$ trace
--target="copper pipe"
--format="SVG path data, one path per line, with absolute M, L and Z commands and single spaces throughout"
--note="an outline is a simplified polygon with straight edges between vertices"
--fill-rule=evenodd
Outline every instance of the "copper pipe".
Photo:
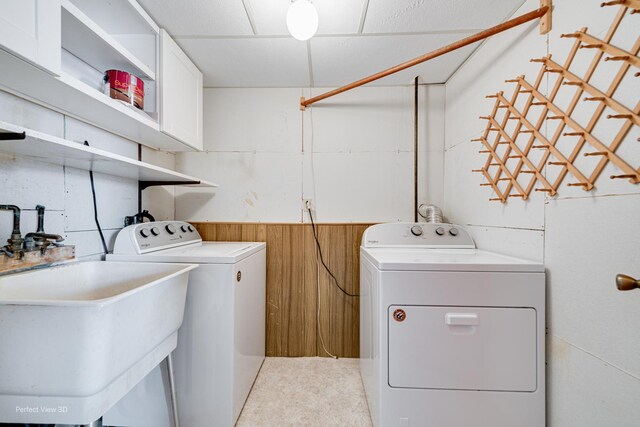
M 492 36 L 543 16 L 550 11 L 548 5 L 505 22 L 443 47 L 437 49 L 426 54 L 372 75 L 307 100 L 301 99 L 300 105 L 303 110 L 308 106 L 314 103 L 382 78 L 443 55 Z

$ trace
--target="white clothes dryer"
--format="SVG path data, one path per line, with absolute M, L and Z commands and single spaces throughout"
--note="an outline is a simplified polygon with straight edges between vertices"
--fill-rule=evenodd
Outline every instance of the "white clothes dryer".
M 471 237 L 461 226 L 450 224 L 418 223 L 393 223 L 372 226 L 364 232 L 361 250 L 360 291 L 360 368 L 374 427 L 543 427 L 545 423 L 545 276 L 544 265 L 476 249 Z

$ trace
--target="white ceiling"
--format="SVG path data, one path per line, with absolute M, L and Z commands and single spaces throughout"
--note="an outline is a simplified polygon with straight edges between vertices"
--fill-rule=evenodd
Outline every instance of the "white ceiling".
M 330 87 L 341 86 L 423 54 L 506 20 L 525 0 L 312 0 L 319 13 L 319 32 L 308 42 L 294 40 L 287 32 L 285 19 L 290 0 L 137 0 L 159 25 L 167 30 L 202 71 L 205 87 Z M 377 81 L 371 85 L 407 85 L 417 76 L 425 83 L 444 83 L 479 44 L 475 44 Z

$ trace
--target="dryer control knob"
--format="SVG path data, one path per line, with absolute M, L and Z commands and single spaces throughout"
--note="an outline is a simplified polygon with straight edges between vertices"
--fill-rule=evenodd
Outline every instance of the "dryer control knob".
M 182 232 L 186 233 L 188 230 L 187 226 L 186 225 L 182 225 L 180 228 Z
M 421 226 L 415 225 L 411 227 L 411 233 L 415 236 L 420 236 L 423 234 L 423 230 Z
M 435 231 L 437 235 L 441 236 L 445 234 L 445 229 L 442 227 L 437 227 Z
M 139 231 L 139 234 L 144 238 L 148 238 L 150 235 L 149 229 L 143 228 Z
M 151 227 L 151 232 L 154 236 L 158 236 L 160 232 L 158 228 L 157 227 L 153 227 L 152 229 Z
M 449 230 L 449 234 L 453 236 L 457 236 L 459 232 L 457 229 L 458 228 L 452 228 Z
M 167 232 L 172 235 L 175 234 L 176 230 L 175 226 L 173 224 L 169 224 L 165 227 L 167 231 Z
M 188 225 L 188 228 L 189 232 L 193 232 L 194 230 L 194 228 L 190 225 Z

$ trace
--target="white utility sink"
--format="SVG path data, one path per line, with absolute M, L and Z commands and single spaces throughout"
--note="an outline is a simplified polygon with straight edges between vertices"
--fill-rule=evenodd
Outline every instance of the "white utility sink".
M 18 423 L 87 424 L 100 417 L 143 378 L 177 346 L 177 331 L 182 323 L 189 271 L 198 266 L 189 264 L 170 264 L 91 261 L 76 262 L 61 266 L 0 277 L 0 422 Z

